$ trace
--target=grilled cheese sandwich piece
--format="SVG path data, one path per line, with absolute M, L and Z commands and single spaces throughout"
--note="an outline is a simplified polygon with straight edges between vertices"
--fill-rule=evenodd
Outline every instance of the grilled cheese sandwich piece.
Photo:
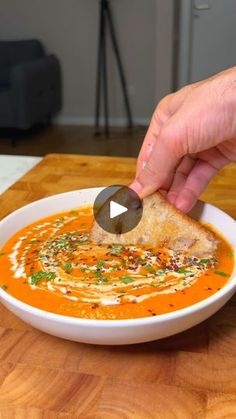
M 114 222 L 119 223 L 119 234 L 112 234 L 105 231 L 95 221 L 91 231 L 90 238 L 94 242 L 111 244 L 114 243 L 119 243 L 123 245 L 130 244 L 144 244 L 153 247 L 164 246 L 172 250 L 183 252 L 199 257 L 212 257 L 217 249 L 217 239 L 213 232 L 209 230 L 197 221 L 178 210 L 164 199 L 160 193 L 155 193 L 143 199 L 143 212 L 141 220 L 135 228 L 127 233 L 123 233 L 127 220 L 127 213 L 122 215 L 122 217 L 115 217 Z M 105 216 L 105 211 L 101 207 L 99 217 Z M 118 200 L 120 191 L 114 195 L 114 200 Z

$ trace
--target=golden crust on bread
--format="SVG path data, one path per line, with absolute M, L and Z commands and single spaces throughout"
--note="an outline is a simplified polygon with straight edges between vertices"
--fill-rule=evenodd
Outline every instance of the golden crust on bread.
M 200 257 L 208 257 L 213 256 L 217 246 L 217 239 L 213 232 L 212 232 L 195 220 L 179 211 L 165 200 L 160 193 L 155 193 L 143 199 L 143 213 L 141 221 L 134 229 L 127 233 L 122 233 L 122 225 L 121 228 L 121 234 L 112 234 L 105 231 L 95 221 L 91 231 L 90 237 L 92 241 L 96 242 L 105 243 L 136 244 L 146 244 L 155 247 L 163 245 L 170 249 L 177 251 L 186 251 L 190 254 Z M 124 224 L 126 223 L 125 214 L 122 219 Z M 101 210 L 101 216 L 103 215 Z

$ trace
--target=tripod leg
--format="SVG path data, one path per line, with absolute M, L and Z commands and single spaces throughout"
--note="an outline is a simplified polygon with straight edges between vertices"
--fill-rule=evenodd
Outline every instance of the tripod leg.
M 105 134 L 108 139 L 109 136 L 109 120 L 108 101 L 108 92 L 107 73 L 107 66 L 106 47 L 106 8 L 104 8 L 103 25 L 103 79 L 104 99 L 104 107 L 105 127 Z
M 117 41 L 115 33 L 115 29 L 114 26 L 111 12 L 110 8 L 109 3 L 110 2 L 106 1 L 106 7 L 108 20 L 110 28 L 111 37 L 114 49 L 115 54 L 117 61 L 120 78 L 123 91 L 124 100 L 126 108 L 127 115 L 128 121 L 128 127 L 131 128 L 133 127 L 132 117 L 127 88 L 125 77 L 122 64 L 121 58 Z
M 101 87 L 101 74 L 102 66 L 103 46 L 103 30 L 104 20 L 103 5 L 102 0 L 101 0 L 100 5 L 100 17 L 99 38 L 98 50 L 97 67 L 97 73 L 96 90 L 96 94 L 95 115 L 95 134 L 98 135 L 99 133 L 99 127 L 100 107 Z

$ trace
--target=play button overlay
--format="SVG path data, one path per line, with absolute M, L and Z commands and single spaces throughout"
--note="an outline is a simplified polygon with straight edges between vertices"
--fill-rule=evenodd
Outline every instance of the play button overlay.
M 121 234 L 129 232 L 137 226 L 141 219 L 143 208 L 142 202 L 137 193 L 127 186 L 119 185 L 113 185 L 102 190 L 97 196 L 95 200 L 93 209 L 95 220 L 102 229 L 111 234 Z
M 110 217 L 111 219 L 116 217 L 128 211 L 128 208 L 124 207 L 124 206 L 113 201 L 110 201 Z

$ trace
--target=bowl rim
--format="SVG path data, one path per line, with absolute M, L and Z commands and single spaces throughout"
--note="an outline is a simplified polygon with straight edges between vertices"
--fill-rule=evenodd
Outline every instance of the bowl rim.
M 166 321 L 178 320 L 190 314 L 195 314 L 213 304 L 225 296 L 236 290 L 236 248 L 233 248 L 234 253 L 233 257 L 235 262 L 233 273 L 229 278 L 227 283 L 218 291 L 203 300 L 191 305 L 168 313 L 159 314 L 155 316 L 145 317 L 141 317 L 130 319 L 93 319 L 70 316 L 59 314 L 41 309 L 24 302 L 8 293 L 5 289 L 0 288 L 0 303 L 2 299 L 14 307 L 37 317 L 43 317 L 48 320 L 55 321 L 59 323 L 81 326 L 92 327 L 97 326 L 108 327 L 118 327 L 141 326 L 156 323 L 162 323 Z M 5 217 L 0 222 L 0 228 L 6 222 L 23 212 L 26 208 L 33 207 L 44 201 L 52 200 L 56 197 L 68 195 L 91 190 L 101 190 L 105 187 L 92 187 L 90 188 L 85 188 L 52 195 L 32 202 L 17 209 Z M 218 211 L 236 225 L 236 221 L 229 215 L 220 209 L 211 204 L 204 202 L 204 204 L 213 209 Z M 48 216 L 45 215 L 43 218 Z

